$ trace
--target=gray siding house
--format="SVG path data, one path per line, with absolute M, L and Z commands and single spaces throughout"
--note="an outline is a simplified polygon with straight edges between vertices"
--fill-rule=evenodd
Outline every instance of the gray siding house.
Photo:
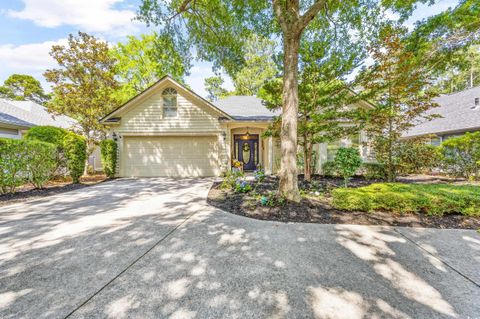
M 471 132 L 480 131 L 480 86 L 455 93 L 436 97 L 435 102 L 440 106 L 429 111 L 430 114 L 438 114 L 442 117 L 425 122 L 420 122 L 403 136 L 407 138 L 429 135 L 433 135 L 431 142 L 434 145 L 438 145 L 444 140 L 450 137 L 460 136 L 467 132 Z

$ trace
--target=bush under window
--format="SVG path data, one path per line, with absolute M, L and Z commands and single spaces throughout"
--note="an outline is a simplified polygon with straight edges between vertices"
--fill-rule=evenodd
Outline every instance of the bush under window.
M 452 175 L 464 177 L 470 179 L 479 179 L 480 163 L 480 132 L 476 132 L 474 133 L 466 133 L 465 135 L 445 140 L 440 147 L 440 153 L 441 167 L 448 173 Z

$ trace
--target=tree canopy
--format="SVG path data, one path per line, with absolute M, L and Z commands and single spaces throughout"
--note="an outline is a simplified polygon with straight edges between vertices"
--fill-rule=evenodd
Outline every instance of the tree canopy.
M 315 24 L 315 19 L 334 17 L 341 12 L 349 16 L 352 28 L 351 33 L 362 32 L 370 27 L 363 24 L 365 15 L 370 17 L 369 11 L 378 11 L 379 4 L 398 13 L 404 20 L 415 7 L 416 0 L 367 0 L 359 1 L 353 0 L 341 1 L 315 0 L 279 0 L 267 1 L 250 0 L 238 1 L 216 0 L 186 0 L 178 1 L 156 0 L 143 0 L 139 10 L 138 18 L 148 24 L 152 23 L 160 27 L 160 33 L 169 35 L 179 49 L 194 46 L 199 59 L 213 61 L 216 67 L 222 67 L 231 77 L 245 65 L 245 57 L 243 49 L 248 38 L 253 34 L 268 38 L 274 37 L 281 38 L 283 62 L 282 116 L 281 127 L 281 154 L 279 192 L 289 200 L 300 201 L 296 162 L 298 110 L 298 59 L 300 42 L 306 29 L 314 29 L 319 25 Z M 424 3 L 429 0 L 419 0 Z
M 13 74 L 8 77 L 4 82 L 4 86 L 0 86 L 0 97 L 16 100 L 29 100 L 41 104 L 43 104 L 49 100 L 49 95 L 45 93 L 42 87 L 40 82 L 32 76 L 28 75 L 20 74 Z
M 99 123 L 98 119 L 109 112 L 118 105 L 118 101 L 113 96 L 119 85 L 115 78 L 115 60 L 111 57 L 107 43 L 80 31 L 77 36 L 70 34 L 67 45 L 54 45 L 51 50 L 50 55 L 58 62 L 59 68 L 47 70 L 44 75 L 47 80 L 53 84 L 53 99 L 47 104 L 47 108 L 53 113 L 67 115 L 77 120 L 80 131 L 87 139 L 89 152 L 93 151 L 93 146 L 104 136 L 104 127 Z
M 191 59 L 189 52 L 182 54 L 175 50 L 175 47 L 170 38 L 163 35 L 159 35 L 155 32 L 150 34 L 144 34 L 139 37 L 128 36 L 126 43 L 119 43 L 111 49 L 111 53 L 116 62 L 116 72 L 117 78 L 121 85 L 116 94 L 119 100 L 125 101 L 141 92 L 163 76 L 169 74 L 179 82 L 183 82 L 191 66 Z

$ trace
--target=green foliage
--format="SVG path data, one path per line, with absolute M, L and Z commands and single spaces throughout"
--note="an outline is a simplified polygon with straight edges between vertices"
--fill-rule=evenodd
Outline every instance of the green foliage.
M 364 177 L 368 180 L 375 180 L 379 179 L 380 180 L 384 180 L 387 178 L 387 174 L 386 169 L 384 164 L 380 163 L 376 163 L 370 162 L 372 163 L 363 163 L 363 173 Z
M 221 187 L 223 189 L 234 189 L 236 184 L 236 181 L 244 177 L 244 173 L 239 169 L 235 168 L 230 169 L 232 170 L 227 171 L 225 176 L 222 182 Z
M 119 43 L 111 49 L 110 54 L 117 61 L 116 66 L 116 74 L 121 85 L 115 94 L 118 100 L 122 102 L 126 101 L 144 90 L 165 75 L 169 74 L 178 81 L 183 82 L 184 76 L 188 74 L 191 58 L 188 51 L 186 55 L 180 53 L 176 50 L 170 38 L 166 37 L 165 35 L 161 36 L 154 32 L 150 34 L 142 34 L 139 38 L 132 36 L 128 36 L 126 43 Z
M 467 133 L 462 136 L 448 139 L 443 142 L 440 147 L 440 159 L 442 168 L 447 172 L 455 176 L 461 176 L 470 179 L 479 178 L 480 162 L 480 132 L 476 132 L 474 133 Z
M 45 103 L 49 100 L 49 96 L 45 93 L 41 85 L 40 81 L 29 75 L 17 74 L 13 74 L 8 77 L 4 82 L 4 86 L 0 86 L 0 97 L 10 99 L 23 101 L 28 100 L 41 104 Z
M 349 147 L 342 147 L 338 149 L 334 159 L 334 163 L 336 168 L 338 172 L 344 179 L 345 187 L 347 187 L 349 178 L 351 178 L 357 171 L 361 167 L 362 163 L 362 159 L 359 152 L 357 148 Z
M 422 139 L 419 140 L 415 139 L 406 140 L 400 141 L 398 147 L 396 147 L 394 155 L 399 159 L 394 161 L 399 163 L 395 169 L 397 175 L 416 174 L 428 173 L 438 166 L 439 162 L 438 150 L 437 147 L 427 143 Z
M 27 149 L 26 158 L 28 177 L 29 181 L 37 188 L 42 188 L 45 184 L 53 175 L 57 167 L 57 146 L 51 143 L 32 140 L 26 143 Z
M 249 192 L 252 188 L 252 186 L 244 179 L 237 179 L 235 183 L 235 187 L 234 188 L 235 192 L 240 193 L 244 193 Z
M 64 138 L 64 146 L 68 169 L 74 183 L 79 183 L 79 178 L 82 176 L 84 169 L 87 156 L 86 153 L 86 147 L 87 147 L 85 138 L 72 132 L 68 132 Z
M 469 216 L 480 216 L 480 188 L 476 186 L 456 186 L 445 184 L 411 184 L 389 183 L 380 183 L 358 188 L 338 188 L 332 191 L 333 200 L 332 203 L 335 208 L 343 210 L 354 211 L 387 211 L 395 213 L 425 213 L 429 215 L 439 215 L 453 213 L 457 213 Z
M 375 102 L 375 106 L 369 113 L 366 129 L 367 134 L 371 140 L 378 161 L 386 165 L 388 181 L 394 181 L 396 177 L 396 168 L 398 164 L 395 160 L 395 148 L 404 133 L 414 126 L 417 120 L 431 120 L 437 115 L 427 112 L 438 105 L 432 100 L 436 93 L 429 89 L 431 82 L 431 74 L 421 61 L 415 59 L 413 53 L 405 51 L 406 45 L 402 39 L 407 30 L 400 28 L 388 27 L 383 30 L 379 41 L 371 47 L 371 54 L 376 62 L 361 73 L 360 79 L 364 88 L 363 95 Z
M 101 141 L 100 145 L 101 149 L 101 158 L 104 171 L 107 177 L 112 178 L 115 176 L 117 161 L 117 143 L 112 139 L 106 139 Z
M 56 170 L 66 168 L 66 162 L 64 152 L 64 145 L 63 140 L 68 131 L 66 129 L 50 126 L 36 126 L 29 129 L 23 137 L 28 140 L 40 141 L 43 142 L 50 143 L 56 146 Z
M 77 38 L 70 33 L 67 45 L 54 45 L 49 53 L 57 63 L 59 67 L 55 69 L 49 69 L 44 74 L 47 81 L 53 83 L 53 99 L 47 104 L 47 108 L 55 114 L 61 114 L 69 116 L 77 120 L 80 132 L 87 139 L 88 153 L 92 153 L 96 143 L 105 136 L 105 127 L 97 120 L 105 115 L 119 104 L 114 95 L 120 84 L 115 80 L 116 72 L 116 61 L 109 52 L 109 48 L 107 43 L 80 31 Z
M 285 205 L 286 201 L 285 197 L 280 195 L 276 192 L 269 191 L 266 195 L 260 197 L 260 204 L 263 206 L 267 206 L 272 207 L 281 206 Z
M 205 78 L 204 83 L 205 90 L 207 91 L 208 95 L 207 97 L 209 101 L 215 101 L 224 97 L 228 96 L 230 93 L 229 91 L 222 87 L 224 80 L 221 76 L 213 76 L 211 77 Z
M 266 81 L 272 79 L 278 71 L 273 59 L 275 51 L 275 42 L 267 38 L 254 34 L 253 34 L 247 39 L 243 49 L 244 53 L 244 65 L 232 78 L 235 89 L 234 95 L 258 95 L 260 89 Z
M 0 193 L 9 193 L 14 192 L 15 188 L 27 182 L 31 182 L 36 188 L 42 188 L 46 182 L 50 179 L 56 168 L 57 162 L 57 150 L 56 146 L 52 144 L 34 140 L 24 140 L 6 139 L 0 138 Z
M 15 191 L 15 187 L 22 185 L 27 179 L 27 152 L 26 141 L 13 139 L 0 138 L 0 193 L 10 193 Z
M 338 176 L 339 176 L 339 173 L 336 165 L 334 161 L 326 161 L 322 166 L 322 175 L 331 177 Z

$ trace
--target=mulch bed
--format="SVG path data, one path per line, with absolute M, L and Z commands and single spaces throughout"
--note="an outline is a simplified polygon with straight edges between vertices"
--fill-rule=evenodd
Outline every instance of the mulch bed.
M 3 206 L 30 200 L 67 192 L 97 184 L 106 180 L 106 175 L 88 175 L 80 178 L 80 184 L 72 184 L 71 178 L 53 180 L 48 182 L 43 189 L 36 189 L 32 184 L 26 184 L 21 186 L 16 189 L 15 193 L 9 194 L 4 194 L 0 195 L 0 207 Z
M 394 214 L 390 212 L 355 212 L 336 210 L 329 205 L 328 190 L 342 185 L 343 181 L 339 179 L 315 176 L 312 183 L 307 183 L 300 177 L 299 186 L 306 194 L 318 191 L 328 195 L 322 196 L 303 196 L 301 203 L 288 202 L 281 206 L 268 207 L 260 205 L 258 198 L 253 197 L 250 192 L 245 194 L 222 190 L 219 182 L 213 184 L 208 196 L 208 203 L 211 205 L 231 213 L 256 219 L 289 222 L 296 222 L 330 224 L 349 224 L 417 227 L 474 229 L 480 229 L 480 218 L 452 214 L 441 216 L 428 216 L 424 214 Z M 278 179 L 274 177 L 268 177 L 257 189 L 257 193 L 265 194 L 269 191 L 275 191 L 278 186 Z M 378 181 L 368 181 L 362 178 L 353 178 L 348 187 L 358 187 L 368 185 Z M 403 181 L 409 183 L 417 182 L 415 178 L 409 178 Z M 419 182 L 425 182 L 423 177 Z

